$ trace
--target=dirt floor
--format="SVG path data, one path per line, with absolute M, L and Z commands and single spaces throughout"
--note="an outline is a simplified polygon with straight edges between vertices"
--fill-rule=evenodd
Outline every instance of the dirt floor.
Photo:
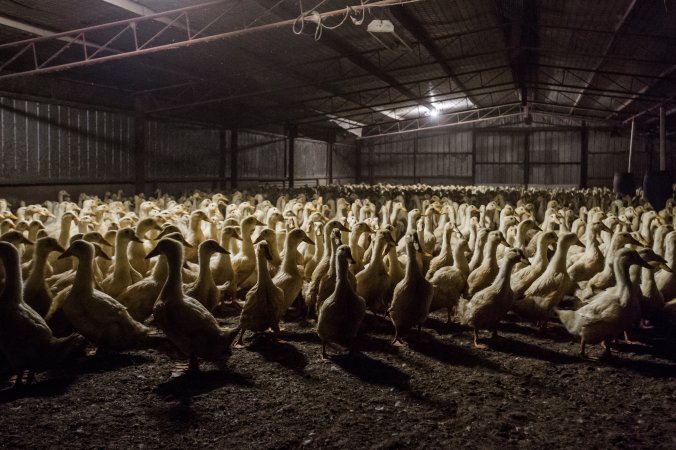
M 577 355 L 578 347 L 560 326 L 554 326 L 545 336 L 526 325 L 508 322 L 501 326 L 501 338 L 487 351 L 472 348 L 470 331 L 443 322 L 443 314 L 433 315 L 420 335 L 411 335 L 407 347 L 391 347 L 391 326 L 380 324 L 360 341 L 363 352 L 351 359 L 343 355 L 322 362 L 318 338 L 310 325 L 287 324 L 283 343 L 275 343 L 265 337 L 249 338 L 250 349 L 235 349 L 225 374 L 205 364 L 201 374 L 170 377 L 176 362 L 163 354 L 140 352 L 83 357 L 66 370 L 40 375 L 36 386 L 0 392 L 0 448 L 205 448 L 483 448 L 676 448 L 676 339 L 639 337 L 650 345 L 618 345 L 611 361 L 583 361 Z M 591 346 L 590 355 L 599 355 L 602 349 Z

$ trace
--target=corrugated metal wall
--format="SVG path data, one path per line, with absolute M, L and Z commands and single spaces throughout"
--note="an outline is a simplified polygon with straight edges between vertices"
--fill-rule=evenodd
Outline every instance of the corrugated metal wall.
M 529 165 L 529 185 L 542 186 L 550 186 L 554 185 L 565 186 L 579 186 L 580 182 L 581 140 L 581 133 L 577 130 L 572 131 L 539 131 L 528 134 Z
M 471 132 L 448 133 L 438 132 L 419 134 L 415 133 L 389 136 L 374 140 L 366 140 L 362 147 L 361 162 L 367 168 L 361 177 L 369 180 L 373 183 L 419 183 L 467 184 L 472 182 L 472 153 Z
M 306 139 L 295 139 L 295 148 L 294 173 L 297 185 L 323 185 L 327 184 L 327 151 L 328 147 L 326 142 Z
M 333 147 L 332 168 L 333 166 L 333 180 L 334 184 L 347 184 L 357 182 L 357 162 L 358 158 L 356 145 L 343 143 L 335 143 Z
M 477 128 L 473 130 L 440 130 L 389 136 L 365 141 L 361 151 L 362 180 L 372 182 L 451 184 L 456 182 L 468 184 L 472 182 L 472 133 L 474 133 L 476 155 L 474 183 L 482 184 L 522 185 L 527 182 L 530 186 L 579 186 L 581 181 L 582 129 L 511 129 Z M 629 146 L 629 130 L 593 129 L 588 130 L 588 186 L 612 186 L 614 172 L 626 172 Z M 635 137 L 632 170 L 639 185 L 646 170 L 658 170 L 659 163 L 657 138 Z M 673 140 L 667 143 L 667 168 L 672 174 L 676 172 L 676 157 Z M 528 173 L 523 173 L 527 163 Z
M 472 129 L 449 129 L 397 135 L 362 141 L 359 153 L 355 144 L 339 143 L 333 145 L 332 162 L 334 182 L 342 184 L 356 181 L 358 169 L 361 181 L 377 182 L 447 184 L 515 184 L 576 186 L 580 184 L 582 134 L 580 129 L 511 129 L 478 128 Z M 128 114 L 44 103 L 28 100 L 0 97 L 0 182 L 5 192 L 12 186 L 46 185 L 55 187 L 75 185 L 91 191 L 123 189 L 130 192 L 134 179 L 133 135 L 133 118 Z M 193 188 L 212 189 L 219 186 L 219 165 L 224 164 L 226 181 L 230 176 L 229 132 L 183 124 L 149 121 L 146 125 L 146 172 L 149 189 L 188 190 Z M 287 177 L 286 159 L 288 139 L 280 135 L 241 130 L 239 134 L 239 182 L 241 186 L 254 185 L 260 182 L 285 185 Z M 626 171 L 629 142 L 629 130 L 592 129 L 588 130 L 588 185 L 612 185 L 613 173 Z M 328 180 L 327 142 L 298 138 L 295 151 L 295 177 L 297 185 L 327 184 Z M 638 136 L 634 143 L 633 170 L 639 183 L 647 168 L 657 169 L 659 163 L 657 137 Z M 676 169 L 674 142 L 669 141 L 667 167 L 673 174 Z M 524 175 L 524 164 L 528 160 L 528 173 Z M 472 159 L 474 144 L 477 161 Z M 227 154 L 220 155 L 222 144 Z
M 166 122 L 148 121 L 146 125 L 146 176 L 148 181 L 173 179 L 178 181 L 183 178 L 217 179 L 219 174 L 220 152 L 220 130 Z M 226 163 L 226 171 L 229 158 L 223 158 Z
M 521 133 L 486 131 L 482 130 L 476 132 L 476 184 L 491 184 L 514 185 L 522 184 L 524 180 L 525 134 Z
M 132 122 L 130 116 L 119 113 L 76 108 L 68 106 L 47 104 L 31 101 L 0 97 L 0 175 L 3 184 L 26 184 L 30 183 L 55 184 L 72 182 L 119 183 L 131 181 L 133 170 L 133 155 L 131 151 Z

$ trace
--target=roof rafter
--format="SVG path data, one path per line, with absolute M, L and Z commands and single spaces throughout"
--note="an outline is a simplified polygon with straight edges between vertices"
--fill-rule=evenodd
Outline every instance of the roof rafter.
M 476 106 L 480 107 L 476 99 L 472 95 L 464 84 L 458 77 L 441 50 L 420 22 L 410 13 L 405 5 L 399 5 L 391 8 L 390 11 L 396 19 L 418 42 L 422 43 L 423 46 L 434 59 L 434 60 L 444 71 L 451 80 L 460 90 L 466 94 L 468 99 Z

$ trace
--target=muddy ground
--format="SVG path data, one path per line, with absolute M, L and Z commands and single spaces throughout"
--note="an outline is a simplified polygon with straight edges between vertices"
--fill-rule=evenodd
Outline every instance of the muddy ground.
M 578 345 L 556 324 L 545 336 L 526 325 L 510 322 L 501 325 L 501 338 L 487 351 L 472 348 L 470 331 L 443 322 L 443 314 L 434 314 L 420 335 L 411 335 L 407 347 L 395 348 L 390 345 L 391 327 L 382 323 L 360 340 L 363 352 L 352 359 L 338 355 L 329 362 L 321 361 L 319 340 L 310 325 L 286 324 L 285 343 L 276 343 L 264 337 L 253 339 L 249 349 L 235 349 L 225 374 L 205 364 L 201 374 L 170 377 L 176 361 L 153 351 L 83 357 L 67 369 L 38 376 L 38 384 L 25 389 L 0 391 L 0 448 L 205 448 L 501 448 L 676 448 L 676 339 L 648 333 L 636 335 L 648 345 L 618 345 L 612 361 L 582 361 L 577 355 Z M 600 355 L 601 348 L 590 347 L 591 356 Z

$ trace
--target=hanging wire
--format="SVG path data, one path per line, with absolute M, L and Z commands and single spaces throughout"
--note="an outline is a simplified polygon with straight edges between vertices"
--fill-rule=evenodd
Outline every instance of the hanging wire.
M 292 30 L 294 34 L 299 35 L 303 33 L 306 22 L 312 22 L 317 24 L 314 35 L 315 40 L 320 40 L 324 29 L 334 30 L 342 26 L 349 19 L 356 25 L 361 25 L 365 19 L 367 10 L 372 17 L 373 15 L 371 9 L 376 7 L 380 8 L 411 3 L 417 3 L 424 0 L 402 0 L 395 3 L 383 5 L 375 5 L 367 6 L 371 0 L 360 0 L 360 11 L 355 11 L 353 7 L 348 5 L 345 9 L 345 13 L 341 20 L 336 25 L 326 25 L 323 21 L 321 14 L 316 10 L 328 0 L 323 0 L 310 11 L 305 11 L 303 7 L 303 2 L 300 0 L 300 14 L 293 23 Z

